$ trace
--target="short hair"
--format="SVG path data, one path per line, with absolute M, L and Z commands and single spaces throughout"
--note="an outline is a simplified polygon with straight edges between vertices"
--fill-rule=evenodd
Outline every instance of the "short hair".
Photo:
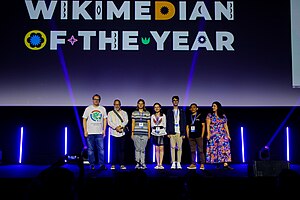
M 173 95 L 172 100 L 177 99 L 175 100 L 179 100 L 179 96 L 174 96 Z
M 144 105 L 143 110 L 146 111 L 145 102 L 145 100 L 143 99 L 139 99 L 137 102 L 137 104 L 141 101 L 141 103 L 142 101 Z M 137 111 L 139 109 L 138 106 L 136 108 Z
M 198 109 L 198 105 L 195 103 L 191 103 L 190 105 L 190 109 L 194 104 Z
M 99 99 L 100 100 L 101 100 L 101 96 L 98 94 L 94 94 L 92 97 L 93 100 L 95 98 L 93 97 L 98 97 Z
M 121 106 L 121 101 L 119 99 L 115 99 L 113 103 L 115 104 L 117 100 L 117 103 L 118 101 Z

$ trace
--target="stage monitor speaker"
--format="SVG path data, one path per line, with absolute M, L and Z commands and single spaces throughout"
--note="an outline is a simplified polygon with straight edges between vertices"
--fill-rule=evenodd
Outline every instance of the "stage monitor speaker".
M 289 162 L 287 161 L 268 160 L 267 160 L 262 160 L 264 161 L 254 161 L 253 166 L 253 175 L 256 176 L 278 176 L 282 170 L 286 169 L 290 169 Z

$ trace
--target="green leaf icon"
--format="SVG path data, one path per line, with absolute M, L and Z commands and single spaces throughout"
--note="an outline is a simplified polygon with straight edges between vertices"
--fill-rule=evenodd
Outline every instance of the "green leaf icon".
M 149 44 L 150 42 L 150 37 L 148 38 L 141 38 L 142 43 L 145 45 Z

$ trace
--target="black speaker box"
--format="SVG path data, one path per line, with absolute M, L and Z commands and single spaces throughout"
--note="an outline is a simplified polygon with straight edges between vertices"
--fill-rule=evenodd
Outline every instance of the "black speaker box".
M 249 171 L 252 172 L 254 176 L 278 176 L 281 172 L 282 170 L 286 169 L 290 169 L 290 166 L 288 161 L 267 160 L 266 160 L 262 160 L 264 161 L 254 161 L 252 168 L 253 169 Z

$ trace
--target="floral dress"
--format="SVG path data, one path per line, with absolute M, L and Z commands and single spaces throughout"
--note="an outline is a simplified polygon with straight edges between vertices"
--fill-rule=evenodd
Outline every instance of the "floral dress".
M 209 113 L 206 118 L 211 120 L 210 126 L 210 130 L 211 134 L 209 140 L 207 140 L 206 151 L 206 163 L 218 163 L 231 162 L 231 158 L 230 141 L 228 137 L 227 136 L 226 130 L 224 125 L 227 123 L 227 118 L 225 114 L 224 113 L 223 118 L 218 117 L 214 114 Z

